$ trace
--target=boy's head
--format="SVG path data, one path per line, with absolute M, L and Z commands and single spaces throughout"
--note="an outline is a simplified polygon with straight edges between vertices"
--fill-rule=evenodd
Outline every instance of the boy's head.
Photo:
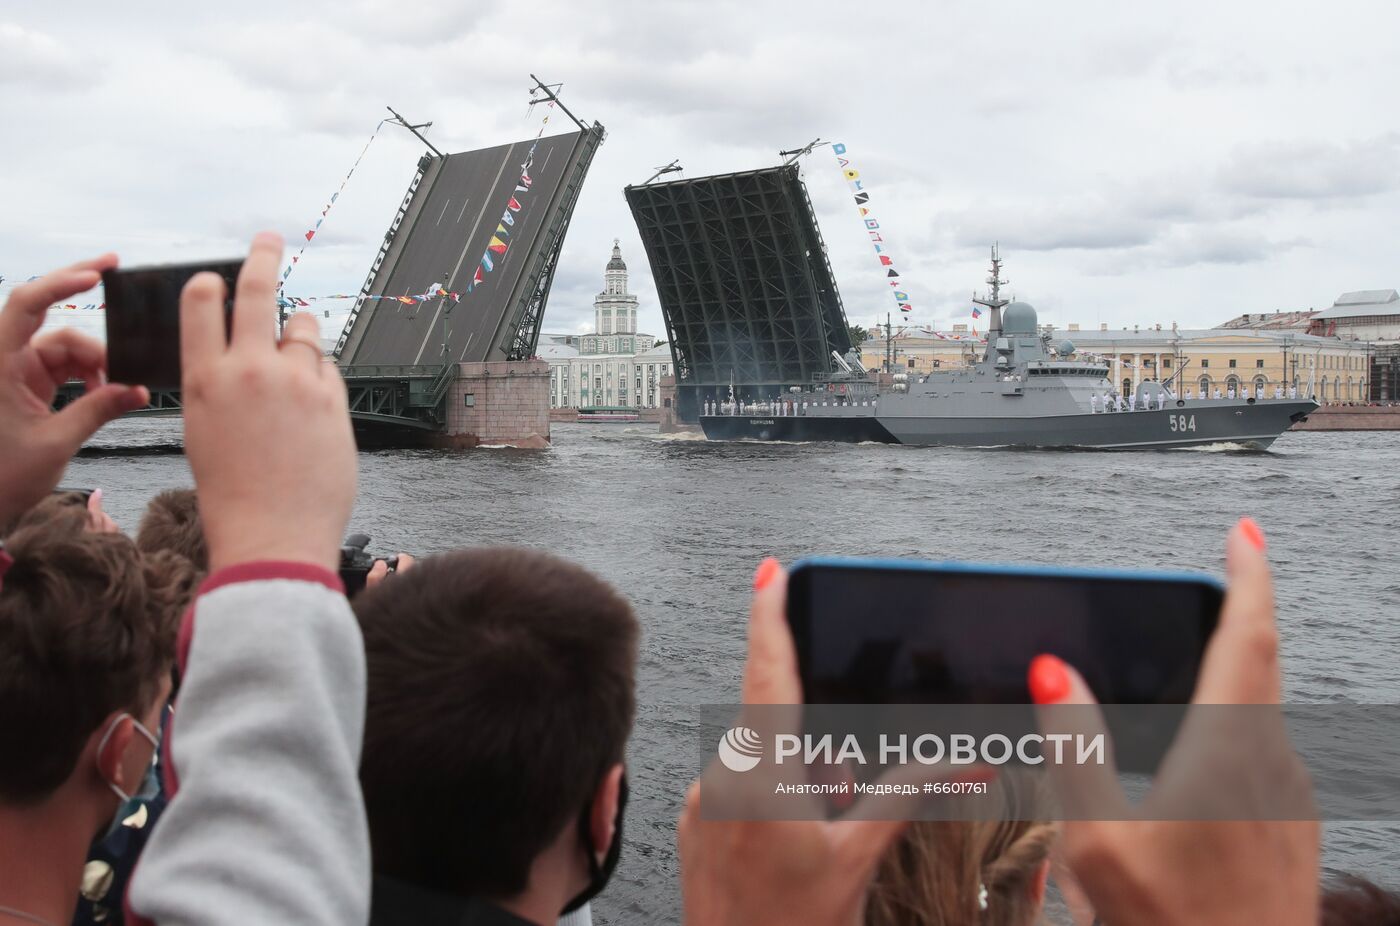
M 132 541 L 121 534 L 93 532 L 86 509 L 64 497 L 50 498 L 20 518 L 5 539 L 5 550 L 12 562 L 0 580 L 0 788 L 0 807 L 37 810 L 53 800 L 96 826 L 115 811 L 114 796 L 135 793 L 150 762 L 153 746 L 148 734 L 156 729 L 169 685 L 179 613 L 190 596 L 193 570 L 175 556 L 142 557 Z
M 353 603 L 364 635 L 368 667 L 368 702 L 361 774 L 377 875 L 448 894 L 504 901 L 553 886 L 564 902 L 601 882 L 603 861 L 620 837 L 613 827 L 620 815 L 622 764 L 635 710 L 634 683 L 638 626 L 629 604 L 615 590 L 583 568 L 547 554 L 520 548 L 481 548 L 436 556 L 360 595 Z
M 181 555 L 202 572 L 208 571 L 208 552 L 197 504 L 197 495 L 193 489 L 171 489 L 159 493 L 151 499 L 142 517 L 136 536 L 136 544 L 143 553 L 169 551 Z

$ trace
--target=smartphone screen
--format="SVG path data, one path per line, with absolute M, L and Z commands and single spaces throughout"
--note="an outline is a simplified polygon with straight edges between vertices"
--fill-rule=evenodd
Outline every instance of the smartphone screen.
M 144 385 L 152 389 L 178 388 L 181 380 L 179 323 L 180 294 L 186 282 L 195 274 L 204 271 L 214 272 L 224 279 L 228 296 L 225 306 L 225 325 L 231 322 L 232 300 L 236 279 L 243 262 L 235 260 L 110 270 L 103 273 L 109 381 L 130 385 Z
M 1224 589 L 1209 577 L 935 564 L 816 560 L 797 564 L 790 577 L 787 615 L 795 640 L 806 702 L 836 704 L 915 703 L 974 704 L 1029 704 L 1026 676 L 1030 661 L 1041 652 L 1059 656 L 1079 670 L 1102 704 L 1184 704 L 1190 701 L 1207 642 L 1216 627 Z

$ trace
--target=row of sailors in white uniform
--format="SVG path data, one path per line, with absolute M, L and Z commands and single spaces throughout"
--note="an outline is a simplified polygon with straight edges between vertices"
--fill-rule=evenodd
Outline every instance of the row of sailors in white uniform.
M 1138 411 L 1139 407 L 1136 394 L 1129 395 L 1126 399 L 1121 395 L 1111 393 L 1102 395 L 1092 394 L 1090 399 L 1092 413 L 1119 411 Z M 1157 393 L 1144 395 L 1140 410 L 1153 410 L 1155 405 L 1156 410 L 1163 410 L 1169 401 L 1174 402 L 1176 396 L 1165 390 Z M 1216 386 L 1212 397 L 1203 390 L 1199 400 L 1235 400 L 1237 396 L 1236 388 L 1230 387 L 1224 393 Z M 1246 384 L 1239 391 L 1238 398 L 1263 400 L 1267 396 L 1265 387 L 1261 386 L 1256 391 Z M 1280 401 L 1285 397 L 1285 391 L 1283 385 L 1276 385 L 1273 390 L 1273 398 Z M 1287 390 L 1287 397 L 1292 400 L 1298 399 L 1297 386 L 1290 386 Z M 1182 398 L 1189 401 L 1195 399 L 1191 389 L 1187 387 Z
M 703 414 L 707 416 L 726 415 L 768 415 L 780 417 L 797 416 L 802 409 L 819 405 L 826 406 L 826 402 L 817 403 L 804 401 L 799 404 L 796 400 L 783 400 L 775 402 L 749 403 L 721 402 L 706 400 L 703 404 Z M 875 401 L 847 401 L 843 399 L 829 404 L 840 406 L 875 406 Z

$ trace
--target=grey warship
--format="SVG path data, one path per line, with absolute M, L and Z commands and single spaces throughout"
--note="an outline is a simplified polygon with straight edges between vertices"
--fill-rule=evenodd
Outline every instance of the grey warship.
M 1267 449 L 1282 432 L 1320 406 L 1311 399 L 1281 394 L 1183 399 L 1172 387 L 1182 377 L 1182 364 L 1171 382 L 1142 381 L 1132 396 L 1115 393 L 1108 364 L 1099 358 L 1081 357 L 1070 340 L 1052 344 L 1052 335 L 1040 333 L 1033 306 L 1000 298 L 1000 258 L 994 251 L 989 296 L 974 300 L 990 310 L 986 352 L 967 368 L 912 377 L 902 373 L 883 389 L 863 369 L 841 357 L 834 357 L 843 371 L 824 383 L 791 387 L 786 396 L 748 405 L 734 396 L 704 403 L 700 423 L 708 440 L 885 442 L 923 446 L 1122 449 L 1177 448 L 1215 444 L 1233 444 L 1252 449 Z

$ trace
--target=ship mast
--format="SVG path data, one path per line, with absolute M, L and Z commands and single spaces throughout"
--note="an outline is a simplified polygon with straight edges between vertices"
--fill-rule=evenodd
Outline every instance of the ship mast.
M 981 298 L 974 293 L 972 301 L 989 309 L 988 338 L 990 342 L 1001 333 L 1001 319 L 1000 310 L 1011 301 L 1000 297 L 1000 288 L 1009 282 L 1000 278 L 1002 260 L 999 256 L 999 243 L 994 243 L 991 249 L 991 271 L 987 282 L 990 288 L 989 294 Z

